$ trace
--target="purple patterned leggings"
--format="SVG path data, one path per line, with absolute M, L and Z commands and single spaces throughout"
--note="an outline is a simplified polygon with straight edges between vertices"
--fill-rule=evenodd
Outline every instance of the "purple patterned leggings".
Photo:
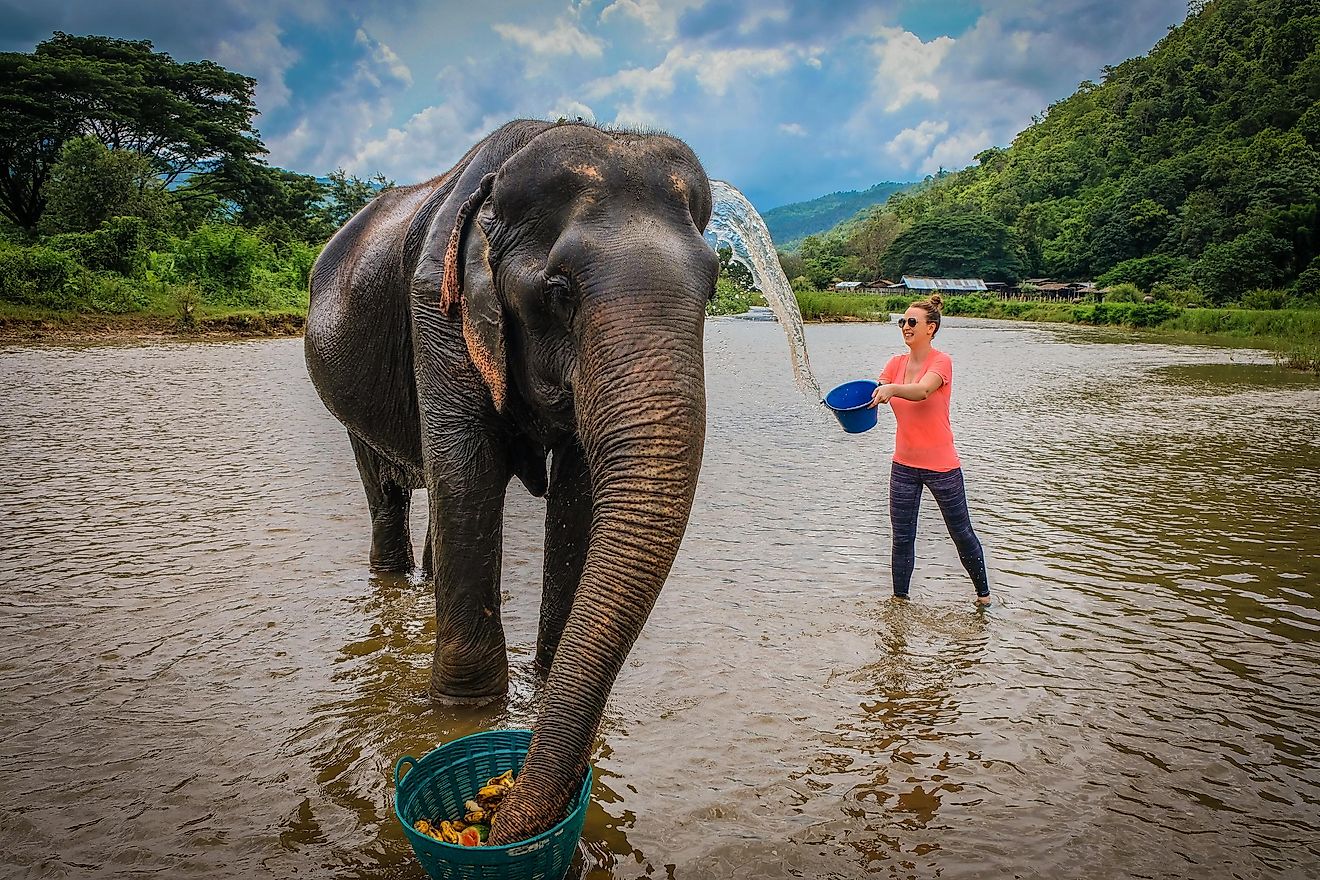
M 894 595 L 907 599 L 915 560 L 915 543 L 919 507 L 923 485 L 929 487 L 940 509 L 949 532 L 955 543 L 963 566 L 972 580 L 978 596 L 987 597 L 990 593 L 982 546 L 972 526 L 966 500 L 963 475 L 960 468 L 945 472 L 914 468 L 893 461 L 890 484 L 890 511 L 893 539 L 891 563 Z

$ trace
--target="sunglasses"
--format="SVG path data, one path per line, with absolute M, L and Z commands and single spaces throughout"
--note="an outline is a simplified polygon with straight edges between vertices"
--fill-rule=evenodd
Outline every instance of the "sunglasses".
M 900 317 L 896 320 L 900 328 L 906 324 L 910 328 L 915 328 L 919 322 L 919 319 L 915 317 Z

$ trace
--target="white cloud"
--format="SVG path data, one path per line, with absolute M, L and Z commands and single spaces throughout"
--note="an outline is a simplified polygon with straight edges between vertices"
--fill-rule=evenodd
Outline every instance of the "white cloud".
M 764 5 L 759 5 L 753 9 L 746 9 L 738 27 L 738 32 L 745 35 L 750 34 L 769 23 L 783 23 L 789 19 L 789 9 L 785 7 L 775 8 Z
M 781 49 L 739 49 L 694 53 L 689 60 L 689 64 L 696 72 L 696 79 L 708 92 L 722 97 L 737 80 L 757 76 L 769 76 L 781 73 L 790 68 L 794 59 L 791 52 Z
M 580 102 L 562 96 L 556 103 L 552 104 L 550 110 L 544 114 L 545 118 L 552 120 L 560 118 L 571 120 L 580 119 L 588 121 L 595 121 L 595 111 L 589 106 Z
M 586 33 L 562 17 L 551 30 L 545 30 L 540 28 L 502 23 L 492 25 L 493 30 L 507 41 L 527 49 L 537 55 L 575 55 L 585 58 L 600 58 L 603 53 L 604 43 L 599 39 Z
M 792 123 L 782 123 L 778 126 L 779 130 L 791 135 L 805 137 L 808 131 L 799 123 L 794 122 Z
M 896 157 L 906 167 L 911 167 L 917 160 L 927 156 L 930 146 L 949 129 L 949 123 L 945 121 L 924 120 L 917 126 L 905 129 L 885 145 L 886 152 Z
M 653 40 L 662 44 L 671 42 L 676 35 L 678 18 L 688 8 L 701 6 L 704 0 L 615 0 L 603 8 L 599 16 L 599 23 L 606 24 L 613 20 L 631 18 L 641 23 Z
M 960 132 L 942 141 L 932 149 L 918 169 L 922 173 L 933 174 L 942 168 L 948 170 L 958 170 L 970 164 L 975 155 L 994 143 L 987 129 Z
M 884 111 L 891 113 L 900 109 L 913 100 L 920 99 L 935 101 L 940 98 L 940 90 L 931 78 L 956 41 L 944 35 L 926 43 L 917 36 L 900 28 L 882 28 L 878 35 L 882 39 L 873 46 L 873 52 L 878 64 L 873 80 L 873 87 L 877 96 L 884 98 Z
M 361 144 L 353 155 L 345 157 L 342 166 L 361 174 L 370 174 L 379 169 L 403 182 L 418 182 L 448 170 L 490 127 L 484 119 L 474 126 L 470 123 L 474 116 L 473 109 L 460 100 L 423 108 L 399 128 L 391 128 L 382 136 Z
M 390 48 L 359 27 L 353 41 L 362 51 L 349 76 L 318 105 L 307 109 L 293 128 L 267 141 L 272 163 L 285 164 L 295 157 L 298 167 L 315 169 L 317 174 L 341 166 L 351 173 L 366 175 L 385 170 L 380 163 L 389 159 L 372 150 L 368 133 L 389 122 L 401 86 L 412 85 L 412 72 Z M 392 131 L 379 140 L 389 140 Z
M 672 95 L 680 77 L 690 77 L 709 97 L 722 98 L 740 82 L 783 74 L 805 53 L 795 49 L 753 49 L 703 50 L 677 45 L 653 68 L 629 68 L 587 84 L 586 93 L 599 99 L 620 94 L 614 124 L 636 126 L 661 124 L 665 115 L 652 102 Z
M 281 43 L 281 31 L 276 27 L 262 26 L 249 30 L 236 32 L 216 43 L 213 58 L 221 65 L 257 79 L 256 103 L 263 110 L 275 109 L 288 104 L 291 93 L 285 81 L 285 74 L 299 59 L 299 54 Z
M 369 50 L 371 66 L 365 60 L 359 63 L 370 76 L 375 76 L 373 68 L 387 71 L 394 79 L 411 86 L 414 80 L 410 69 L 389 46 L 370 37 L 362 28 L 356 31 L 355 42 Z

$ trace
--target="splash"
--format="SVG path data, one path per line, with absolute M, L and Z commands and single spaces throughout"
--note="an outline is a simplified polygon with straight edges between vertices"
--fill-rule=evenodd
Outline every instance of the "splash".
M 726 245 L 731 248 L 734 258 L 747 267 L 787 336 L 795 383 L 800 392 L 816 401 L 821 399 L 820 389 L 810 367 L 801 315 L 794 293 L 780 265 L 772 239 L 760 215 L 739 190 L 724 181 L 712 180 L 713 210 L 707 233 L 715 238 L 717 248 Z

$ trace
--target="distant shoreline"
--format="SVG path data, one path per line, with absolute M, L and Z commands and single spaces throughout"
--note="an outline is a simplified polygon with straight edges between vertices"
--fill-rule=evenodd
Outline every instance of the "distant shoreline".
M 182 325 L 176 316 L 142 313 L 115 315 L 84 313 L 52 313 L 34 317 L 0 316 L 0 344 L 56 345 L 70 343 L 178 342 L 300 336 L 305 324 L 305 316 L 292 313 L 245 313 L 200 317 L 191 328 Z
M 198 317 L 191 328 L 183 325 L 175 314 L 133 313 L 123 315 L 65 312 L 44 312 L 24 314 L 0 314 L 0 346 L 40 346 L 222 341 L 302 336 L 305 314 L 241 312 Z M 1206 342 L 1273 351 L 1280 362 L 1292 368 L 1320 374 L 1320 353 L 1312 340 L 1320 336 L 1311 332 L 1310 322 L 1320 317 L 1320 313 L 1313 313 L 1300 334 L 1297 327 L 1252 326 L 1247 321 L 1236 327 L 1221 320 L 1201 321 L 1172 320 L 1155 326 L 1127 327 L 1146 339 L 1167 338 L 1171 343 Z M 1098 328 L 1122 329 L 1124 325 L 1073 320 L 1061 309 L 1018 315 L 995 314 L 993 309 L 949 310 L 949 317 L 975 317 L 1026 323 L 1057 323 Z M 803 324 L 888 323 L 888 310 L 868 315 L 821 313 L 805 319 Z M 1233 310 L 1199 310 L 1207 313 Z

